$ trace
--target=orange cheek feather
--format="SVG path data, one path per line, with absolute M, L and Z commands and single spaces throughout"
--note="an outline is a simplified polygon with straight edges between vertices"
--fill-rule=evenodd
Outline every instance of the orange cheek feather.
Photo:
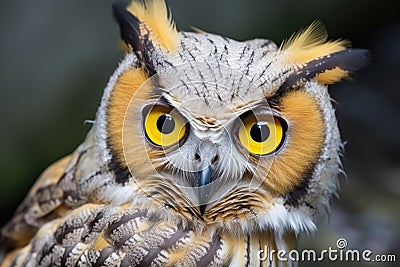
M 144 69 L 138 68 L 133 68 L 124 72 L 118 79 L 115 85 L 114 89 L 110 98 L 107 117 L 108 121 L 109 139 L 114 151 L 116 152 L 121 165 L 126 165 L 123 152 L 122 136 L 125 113 L 132 98 L 135 94 L 140 86 L 149 78 L 147 73 Z
M 284 195 L 300 184 L 305 174 L 317 161 L 324 138 L 324 122 L 319 107 L 314 98 L 304 91 L 292 91 L 282 97 L 280 102 L 281 114 L 289 121 L 289 128 L 287 134 L 287 139 L 282 151 L 275 157 L 267 178 L 264 180 L 264 184 L 269 188 L 271 192 L 280 195 Z

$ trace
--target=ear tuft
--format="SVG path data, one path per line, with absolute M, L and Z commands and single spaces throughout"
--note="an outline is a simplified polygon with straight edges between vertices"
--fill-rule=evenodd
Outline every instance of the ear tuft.
M 319 21 L 314 21 L 310 26 L 296 34 L 292 35 L 287 41 L 283 42 L 280 49 L 284 55 L 284 61 L 287 63 L 299 64 L 303 64 L 308 62 L 328 55 L 337 52 L 341 51 L 345 49 L 350 46 L 350 42 L 346 40 L 327 41 L 327 34 L 326 29 L 323 24 Z
M 131 47 L 133 51 L 137 54 L 141 54 L 143 51 L 143 42 L 142 37 L 140 31 L 140 22 L 137 18 L 127 11 L 123 5 L 117 4 L 113 4 L 113 14 L 115 18 L 119 25 L 121 38 L 125 43 L 126 45 Z
M 369 63 L 370 54 L 368 50 L 360 49 L 345 49 L 345 50 L 333 53 L 310 61 L 301 65 L 301 67 L 287 78 L 278 91 L 283 92 L 287 90 L 312 79 L 314 79 L 323 84 L 331 84 L 339 81 L 344 78 L 348 77 L 350 73 L 358 70 L 365 66 Z
M 144 2 L 137 1 L 133 1 L 127 8 L 127 10 L 140 20 L 144 25 L 146 30 L 150 32 L 150 38 L 154 44 L 158 44 L 166 49 L 171 52 L 175 51 L 177 49 L 179 41 L 179 33 L 177 32 L 175 24 L 171 18 L 168 11 L 166 4 L 164 0 L 148 0 Z M 142 32 L 143 35 L 147 33 Z

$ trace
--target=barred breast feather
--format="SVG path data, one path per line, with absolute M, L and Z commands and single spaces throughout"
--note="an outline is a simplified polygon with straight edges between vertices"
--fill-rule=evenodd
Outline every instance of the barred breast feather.
M 293 236 L 287 234 L 283 237 L 278 237 L 271 233 L 267 232 L 252 233 L 245 236 L 235 236 L 223 231 L 212 232 L 208 231 L 197 233 L 148 215 L 147 211 L 123 206 L 116 207 L 92 204 L 85 204 L 62 218 L 51 221 L 43 226 L 28 245 L 15 251 L 4 261 L 2 266 L 230 266 L 271 266 L 275 259 L 261 260 L 268 249 L 277 251 L 277 244 L 283 244 L 288 249 L 293 246 Z M 280 239 L 278 243 L 276 239 Z

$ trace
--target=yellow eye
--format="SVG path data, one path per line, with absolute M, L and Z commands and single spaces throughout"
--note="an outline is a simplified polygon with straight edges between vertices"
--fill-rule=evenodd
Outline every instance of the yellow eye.
M 167 107 L 159 105 L 155 105 L 150 111 L 147 115 L 145 121 L 145 129 L 146 135 L 150 141 L 156 145 L 166 147 L 174 144 L 181 140 L 184 136 L 186 131 L 186 124 L 183 118 L 176 112 L 171 112 L 171 109 Z
M 266 155 L 275 152 L 279 148 L 282 143 L 284 139 L 284 128 L 280 120 L 276 117 L 271 115 L 269 116 L 263 116 L 257 117 L 253 115 L 245 118 L 239 130 L 239 139 L 242 144 L 247 150 L 253 154 L 258 155 Z

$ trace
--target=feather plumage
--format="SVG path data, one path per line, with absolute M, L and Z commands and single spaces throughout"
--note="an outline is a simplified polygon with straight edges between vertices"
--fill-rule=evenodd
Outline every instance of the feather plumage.
M 327 41 L 328 35 L 325 26 L 319 21 L 314 21 L 311 25 L 295 34 L 286 41 L 282 43 L 280 50 L 284 55 L 284 61 L 289 63 L 300 64 L 304 64 L 308 62 L 328 55 L 337 52 L 344 50 L 352 44 L 347 40 L 341 40 Z
M 151 31 L 150 32 L 150 36 L 153 40 L 157 42 L 163 47 L 168 50 L 172 52 L 176 50 L 178 45 L 179 39 L 179 35 L 176 29 L 175 24 L 169 15 L 168 10 L 166 4 L 164 0 L 150 0 L 145 2 L 134 1 L 128 6 L 127 10 L 131 12 L 135 16 L 144 24 L 146 29 L 142 34 L 145 35 L 147 30 Z

